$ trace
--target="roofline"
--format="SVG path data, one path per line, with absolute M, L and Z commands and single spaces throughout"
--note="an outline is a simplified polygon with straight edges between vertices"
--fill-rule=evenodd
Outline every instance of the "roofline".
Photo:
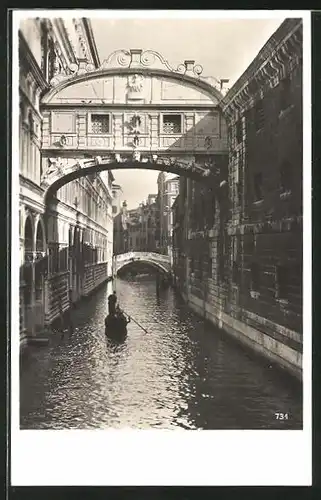
M 245 85 L 247 81 L 251 80 L 259 70 L 262 65 L 270 58 L 272 53 L 278 49 L 278 46 L 302 25 L 302 18 L 286 18 L 271 36 L 258 53 L 250 64 L 226 94 L 221 103 L 224 109 L 230 103 L 241 88 Z
M 101 64 L 100 61 L 96 44 L 92 28 L 90 19 L 86 18 L 82 18 L 82 20 L 88 40 L 95 67 L 99 68 Z
M 50 90 L 44 97 L 41 104 L 51 104 L 50 101 L 53 97 L 61 91 L 70 86 L 96 79 L 114 75 L 139 74 L 146 76 L 156 76 L 168 78 L 189 84 L 198 90 L 202 90 L 207 93 L 209 98 L 215 98 L 217 103 L 212 102 L 204 103 L 208 108 L 212 107 L 216 108 L 220 106 L 223 96 L 219 90 L 209 84 L 208 82 L 186 75 L 161 69 L 139 68 L 106 68 L 102 69 L 99 69 L 65 79 L 59 84 Z

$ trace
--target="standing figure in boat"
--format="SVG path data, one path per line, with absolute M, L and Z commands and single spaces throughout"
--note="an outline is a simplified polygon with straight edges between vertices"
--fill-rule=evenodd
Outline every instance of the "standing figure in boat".
M 130 321 L 130 317 L 126 318 L 126 317 L 121 308 L 120 308 L 118 304 L 116 307 L 116 317 L 120 324 L 124 326 L 124 329 Z
M 108 300 L 108 311 L 109 315 L 115 315 L 116 313 L 116 308 L 117 298 L 116 291 L 113 291 L 113 293 L 109 295 Z
M 125 339 L 127 335 L 127 325 L 130 321 L 130 317 L 127 318 L 124 313 L 120 308 L 118 303 L 116 307 L 113 297 L 117 297 L 115 293 L 108 297 L 109 309 L 109 313 L 105 320 L 105 332 L 108 337 L 115 340 L 121 341 Z

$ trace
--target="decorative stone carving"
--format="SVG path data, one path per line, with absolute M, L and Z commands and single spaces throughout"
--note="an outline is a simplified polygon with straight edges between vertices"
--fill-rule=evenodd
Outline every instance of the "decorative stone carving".
M 141 49 L 122 50 L 117 50 L 111 53 L 109 57 L 105 59 L 97 71 L 94 65 L 88 62 L 87 52 L 81 40 L 81 45 L 84 51 L 84 59 L 80 60 L 79 64 L 73 63 L 66 70 L 61 67 L 55 73 L 50 81 L 50 85 L 54 87 L 58 85 L 62 82 L 79 75 L 94 72 L 99 73 L 106 69 L 121 67 L 134 68 L 141 68 L 160 69 L 185 75 L 185 74 L 202 80 L 218 90 L 220 90 L 220 81 L 212 77 L 206 77 L 202 76 L 203 69 L 201 65 L 197 64 L 193 61 L 186 60 L 183 64 L 179 64 L 176 68 L 172 67 L 169 63 L 162 55 L 155 51 L 151 50 L 142 51 Z M 134 79 L 139 75 L 132 75 L 134 81 L 130 83 L 128 88 L 132 92 L 142 92 L 142 81 Z M 80 41 L 83 37 L 81 27 L 78 26 Z
M 134 74 L 133 76 L 129 77 L 128 88 L 133 92 L 141 92 L 143 88 L 144 77 L 143 76 L 138 74 Z
M 93 168 L 93 173 L 95 173 L 95 167 L 99 167 L 99 171 L 105 165 L 116 162 L 125 164 L 123 168 L 136 168 L 130 163 L 150 163 L 160 170 L 164 170 L 164 166 L 172 169 L 180 175 L 188 174 L 192 174 L 197 177 L 202 178 L 210 177 L 214 179 L 219 178 L 220 172 L 220 168 L 215 168 L 214 160 L 206 162 L 202 161 L 197 164 L 195 156 L 182 158 L 179 156 L 158 156 L 155 154 L 142 153 L 137 148 L 131 153 L 121 155 L 117 153 L 110 154 L 102 157 L 98 156 L 94 158 L 81 160 L 77 161 L 72 159 L 67 158 L 63 159 L 59 157 L 47 159 L 47 166 L 41 180 L 42 185 L 47 188 L 61 178 L 83 168 Z
M 138 73 L 128 77 L 127 92 L 127 98 L 130 99 L 141 99 L 144 97 L 143 93 L 144 77 Z
M 51 177 L 54 173 L 54 175 L 61 174 L 62 172 L 63 163 L 60 157 L 56 157 L 58 158 L 48 158 L 48 161 L 47 168 L 44 172 L 41 179 L 41 182 L 46 182 L 50 176 Z
M 133 154 L 133 160 L 137 162 L 139 162 L 141 158 L 141 153 L 138 151 L 134 151 Z

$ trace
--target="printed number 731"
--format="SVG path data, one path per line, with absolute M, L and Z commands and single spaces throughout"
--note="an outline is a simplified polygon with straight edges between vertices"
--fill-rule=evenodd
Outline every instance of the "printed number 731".
M 275 413 L 275 418 L 278 420 L 288 420 L 289 418 L 289 417 L 288 413 Z

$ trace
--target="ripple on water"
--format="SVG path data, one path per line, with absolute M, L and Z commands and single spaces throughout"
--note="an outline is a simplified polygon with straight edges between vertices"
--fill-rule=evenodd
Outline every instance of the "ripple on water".
M 133 322 L 129 323 L 127 340 L 119 346 L 106 341 L 104 331 L 104 320 L 109 289 L 105 287 L 74 313 L 75 329 L 73 335 L 55 336 L 47 349 L 31 349 L 21 377 L 21 428 L 58 429 L 124 428 L 191 429 L 221 429 L 302 428 L 302 401 L 300 386 L 275 368 L 270 369 L 257 358 L 223 334 L 200 320 L 169 289 L 156 298 L 155 283 L 147 280 L 126 282 L 118 280 L 117 293 L 124 310 L 148 330 L 147 334 Z M 275 409 L 290 413 L 291 417 L 287 423 L 274 420 Z

